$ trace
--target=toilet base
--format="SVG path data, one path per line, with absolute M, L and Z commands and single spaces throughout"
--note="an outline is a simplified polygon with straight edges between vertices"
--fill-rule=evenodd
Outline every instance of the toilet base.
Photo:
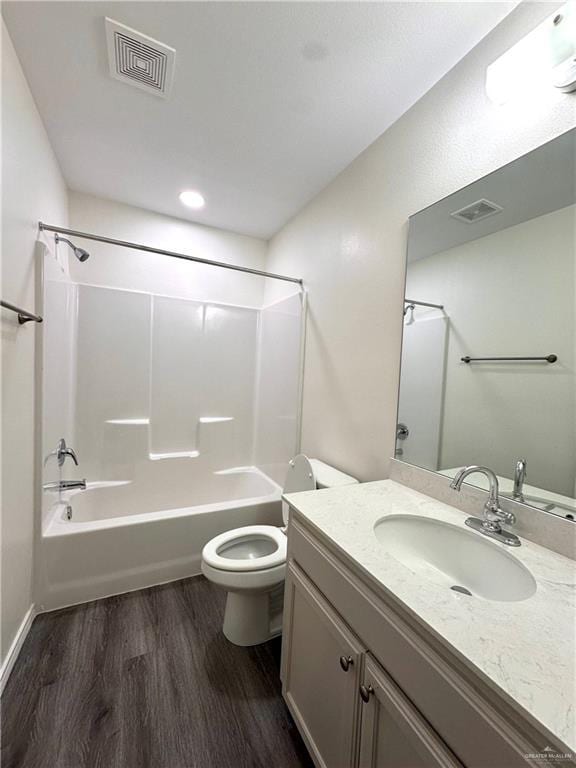
M 231 642 L 239 646 L 250 646 L 264 643 L 281 633 L 286 560 L 271 568 L 252 570 L 225 570 L 213 567 L 203 559 L 202 564 L 202 571 L 207 579 L 225 589 L 227 593 L 223 630 L 225 637 Z M 282 542 L 285 548 L 285 536 Z
M 223 626 L 223 632 L 226 638 L 235 645 L 246 647 L 261 644 L 282 633 L 282 601 L 281 597 L 283 586 L 271 592 L 240 592 L 228 591 Z

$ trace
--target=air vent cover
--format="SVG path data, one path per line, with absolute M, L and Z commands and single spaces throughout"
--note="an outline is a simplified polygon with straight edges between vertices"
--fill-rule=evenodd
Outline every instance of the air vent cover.
M 159 96 L 167 97 L 171 89 L 173 77 L 176 51 L 172 48 L 107 17 L 105 21 L 110 72 L 112 77 Z
M 450 214 L 450 215 L 460 221 L 467 223 L 475 223 L 486 218 L 502 211 L 502 207 L 486 199 L 481 199 Z

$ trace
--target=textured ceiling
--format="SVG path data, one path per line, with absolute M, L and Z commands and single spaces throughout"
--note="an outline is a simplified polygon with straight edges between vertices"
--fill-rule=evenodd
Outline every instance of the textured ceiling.
M 281 2 L 3 2 L 3 14 L 69 187 L 73 189 L 222 228 L 268 238 L 399 117 L 518 4 L 514 2 L 301 3 Z M 159 98 L 109 77 L 103 17 L 108 16 L 177 49 L 174 86 L 168 99 Z M 207 204 L 202 211 L 187 211 L 178 200 L 179 191 L 194 187 L 204 194 Z

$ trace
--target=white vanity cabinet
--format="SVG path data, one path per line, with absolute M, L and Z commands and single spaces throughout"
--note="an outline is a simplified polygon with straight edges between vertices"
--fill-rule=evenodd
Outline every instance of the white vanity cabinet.
M 307 526 L 305 518 L 292 509 L 288 533 L 288 551 L 281 672 L 284 697 L 317 768 L 523 768 L 575 766 L 573 761 L 539 754 L 545 746 L 561 754 L 566 749 L 558 739 L 517 708 L 415 620 L 394 596 L 370 580 L 369 576 L 317 530 Z
M 379 664 L 367 654 L 364 667 L 363 680 L 360 690 L 362 701 L 359 746 L 359 768 L 461 768 L 461 764 Z
M 361 642 L 296 565 L 292 562 L 287 569 L 283 669 L 283 690 L 284 696 L 317 765 L 322 768 L 460 768 L 461 765 L 375 660 L 368 655 Z
M 303 575 L 292 565 L 288 570 L 286 589 L 286 636 L 290 650 L 284 658 L 284 695 L 317 764 L 323 768 L 352 768 L 356 763 L 356 743 L 359 703 L 358 692 L 361 679 L 363 647 L 339 617 Z

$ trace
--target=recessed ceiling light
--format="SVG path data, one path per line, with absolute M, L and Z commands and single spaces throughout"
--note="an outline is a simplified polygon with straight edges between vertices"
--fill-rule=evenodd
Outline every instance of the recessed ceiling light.
M 203 196 L 198 192 L 194 190 L 184 190 L 179 196 L 180 201 L 186 206 L 195 209 L 199 209 L 203 208 L 205 204 L 205 200 Z

